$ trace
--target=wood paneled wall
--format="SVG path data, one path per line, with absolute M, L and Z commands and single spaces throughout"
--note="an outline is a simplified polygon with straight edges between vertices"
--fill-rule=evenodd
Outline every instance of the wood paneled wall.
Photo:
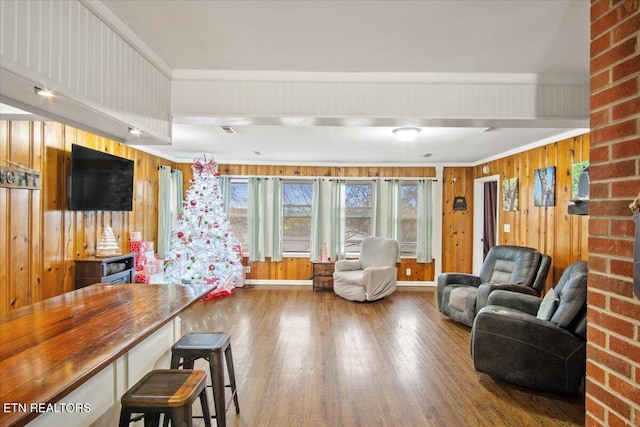
M 161 165 L 172 166 L 171 162 L 142 152 L 110 140 L 100 137 L 54 122 L 0 121 L 0 159 L 5 167 L 12 167 L 7 162 L 14 162 L 40 172 L 42 185 L 41 190 L 32 190 L 0 188 L 0 208 L 4 217 L 0 224 L 0 312 L 4 312 L 73 290 L 74 259 L 95 254 L 95 246 L 105 226 L 111 226 L 123 251 L 129 251 L 129 231 L 141 231 L 145 240 L 157 241 L 157 211 L 158 189 L 157 168 Z M 67 180 L 72 142 L 129 159 L 135 160 L 134 203 L 132 212 L 73 212 L 67 210 Z
M 315 177 L 326 176 L 351 178 L 376 177 L 399 177 L 408 178 L 435 177 L 437 170 L 433 167 L 350 167 L 310 166 L 248 165 L 232 165 L 220 164 L 219 171 L 222 175 L 241 176 L 271 176 L 294 177 Z M 273 262 L 268 259 L 264 262 L 249 262 L 246 257 L 242 263 L 251 267 L 251 273 L 247 274 L 247 279 L 274 280 L 310 280 L 312 276 L 312 264 L 308 258 L 292 257 L 286 257 L 280 262 Z M 415 259 L 402 259 L 398 266 L 398 280 L 405 281 L 434 281 L 434 264 L 417 263 Z M 179 164 L 174 167 L 183 170 L 184 190 L 189 188 L 192 175 L 191 164 Z M 406 268 L 411 268 L 411 276 L 406 275 Z
M 473 265 L 473 200 L 474 178 L 473 169 L 469 167 L 445 167 L 443 171 L 443 202 L 442 245 L 442 272 L 464 272 L 471 273 Z M 464 196 L 467 201 L 467 209 L 455 211 L 453 207 L 453 201 L 456 196 Z
M 572 163 L 589 160 L 590 139 L 588 133 L 576 137 L 563 140 L 521 153 L 478 165 L 473 168 L 473 178 L 500 174 L 500 187 L 504 178 L 518 178 L 519 186 L 519 211 L 503 211 L 502 188 L 498 189 L 498 213 L 499 219 L 497 240 L 501 244 L 507 244 L 533 247 L 552 257 L 552 269 L 548 278 L 547 287 L 551 287 L 559 278 L 565 268 L 575 261 L 588 259 L 588 228 L 589 216 L 568 214 L 569 201 L 572 196 Z M 556 166 L 556 177 L 555 206 L 543 207 L 534 207 L 534 174 L 536 169 Z M 504 225 L 509 223 L 511 232 L 504 232 Z M 490 169 L 486 175 L 482 171 L 486 165 Z M 467 254 L 471 249 L 461 252 Z

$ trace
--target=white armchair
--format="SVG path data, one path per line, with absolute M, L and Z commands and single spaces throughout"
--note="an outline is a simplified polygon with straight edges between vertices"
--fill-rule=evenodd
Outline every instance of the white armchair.
M 341 297 L 353 301 L 373 301 L 388 296 L 396 290 L 397 274 L 396 264 L 399 252 L 399 246 L 396 240 L 378 237 L 367 237 L 362 242 L 360 260 L 343 260 L 335 262 L 334 283 L 334 292 Z

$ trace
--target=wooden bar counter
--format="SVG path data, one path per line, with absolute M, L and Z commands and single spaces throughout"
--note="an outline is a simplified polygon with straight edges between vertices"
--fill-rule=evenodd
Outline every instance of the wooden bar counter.
M 119 411 L 119 397 L 150 369 L 159 364 L 168 363 L 168 351 L 180 334 L 177 316 L 214 287 L 207 285 L 194 285 L 96 284 L 0 315 L 0 426 L 20 426 L 32 421 L 34 425 L 78 426 L 91 424 L 99 420 L 101 425 L 114 425 Z

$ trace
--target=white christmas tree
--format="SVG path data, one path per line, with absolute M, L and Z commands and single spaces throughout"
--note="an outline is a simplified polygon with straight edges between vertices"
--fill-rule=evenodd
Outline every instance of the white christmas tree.
M 229 290 L 233 289 L 236 282 L 241 276 L 242 270 L 240 255 L 235 249 L 237 242 L 231 235 L 229 221 L 223 209 L 223 201 L 219 184 L 218 164 L 205 156 L 201 158 L 196 158 L 192 166 L 193 177 L 175 227 L 172 231 L 170 250 L 165 260 L 165 272 L 166 280 L 171 283 L 200 284 L 216 284 L 218 289 Z

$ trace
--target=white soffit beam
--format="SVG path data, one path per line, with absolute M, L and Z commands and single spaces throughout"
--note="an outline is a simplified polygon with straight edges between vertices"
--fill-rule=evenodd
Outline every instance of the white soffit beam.
M 290 73 L 265 72 L 242 73 L 174 70 L 172 86 L 172 115 L 176 121 L 183 117 L 215 116 L 234 117 L 325 117 L 406 118 L 427 120 L 501 120 L 503 127 L 512 121 L 514 126 L 537 126 L 528 122 L 545 121 L 545 125 L 583 127 L 588 126 L 589 110 L 589 84 L 580 76 L 540 76 L 528 74 L 450 74 L 410 73 L 406 75 L 395 73 Z

